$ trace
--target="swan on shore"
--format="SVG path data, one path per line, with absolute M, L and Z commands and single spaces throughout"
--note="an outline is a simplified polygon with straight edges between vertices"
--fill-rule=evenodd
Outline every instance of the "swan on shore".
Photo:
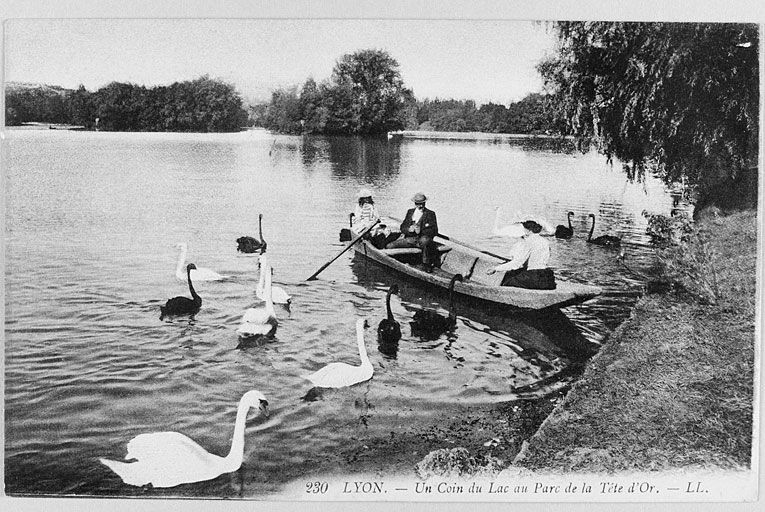
M 122 479 L 124 483 L 135 486 L 151 485 L 160 488 L 166 488 L 188 483 L 210 480 L 222 474 L 238 470 L 243 462 L 245 423 L 247 414 L 250 408 L 258 408 L 264 415 L 268 416 L 268 402 L 263 394 L 255 389 L 244 394 L 239 403 L 235 423 L 231 447 L 227 456 L 223 457 L 211 454 L 190 438 L 177 432 L 163 432 L 140 434 L 128 442 L 126 460 L 137 459 L 133 462 L 125 462 L 99 458 L 99 461 L 108 467 Z
M 160 317 L 161 321 L 167 316 L 187 314 L 192 314 L 198 312 L 201 307 L 202 301 L 201 297 L 197 294 L 192 284 L 191 273 L 196 267 L 194 263 L 189 263 L 186 268 L 187 272 L 187 280 L 192 299 L 182 296 L 178 296 L 167 300 L 166 304 L 160 307 L 161 312 Z
M 301 377 L 312 382 L 315 387 L 328 388 L 337 388 L 348 387 L 371 379 L 373 375 L 373 367 L 367 353 L 364 341 L 364 330 L 368 325 L 366 319 L 362 318 L 357 320 L 356 324 L 357 342 L 361 363 L 360 367 L 339 362 L 330 363 L 312 374 L 301 375 Z
M 222 275 L 210 269 L 206 268 L 195 267 L 190 276 L 196 281 L 215 281 L 227 279 L 227 276 Z M 175 245 L 180 251 L 176 271 L 176 277 L 180 280 L 186 280 L 186 275 L 184 268 L 188 249 L 187 244 L 182 242 Z

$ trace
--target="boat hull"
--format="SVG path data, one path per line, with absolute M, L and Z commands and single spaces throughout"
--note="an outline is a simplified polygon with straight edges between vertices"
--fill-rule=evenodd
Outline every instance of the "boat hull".
M 500 272 L 490 276 L 485 273 L 487 269 L 503 263 L 503 260 L 450 241 L 439 244 L 439 249 L 442 254 L 440 268 L 435 268 L 431 274 L 411 265 L 419 260 L 419 249 L 377 249 L 367 240 L 361 240 L 354 245 L 355 255 L 368 259 L 382 266 L 432 286 L 448 289 L 451 278 L 457 273 L 463 274 L 463 281 L 455 282 L 455 293 L 460 296 L 480 300 L 521 310 L 535 310 L 553 307 L 560 308 L 584 302 L 602 293 L 599 287 L 558 280 L 555 290 L 537 290 L 500 286 L 503 274 Z

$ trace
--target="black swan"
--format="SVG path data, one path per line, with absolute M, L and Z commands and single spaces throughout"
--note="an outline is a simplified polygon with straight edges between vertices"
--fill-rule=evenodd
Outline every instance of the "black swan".
M 590 243 L 613 248 L 619 247 L 621 242 L 620 238 L 614 236 L 606 235 L 600 236 L 593 239 L 592 236 L 594 230 L 595 224 L 595 215 L 591 213 L 588 217 L 592 218 L 592 223 L 590 231 L 587 240 L 588 243 Z
M 169 299 L 164 306 L 160 306 L 161 311 L 160 320 L 167 316 L 175 315 L 192 314 L 198 312 L 201 307 L 202 301 L 201 297 L 195 292 L 191 279 L 191 270 L 197 269 L 194 263 L 189 263 L 186 268 L 187 270 L 187 277 L 189 288 L 192 296 L 192 300 L 186 297 L 180 296 Z
M 568 223 L 568 227 L 561 225 L 557 225 L 554 237 L 558 238 L 567 239 L 573 237 L 573 229 L 571 223 L 571 218 L 574 214 L 574 212 L 568 212 L 567 217 Z
M 353 238 L 352 226 L 353 224 L 353 219 L 355 215 L 354 213 L 349 213 L 349 228 L 342 228 L 340 232 L 340 241 L 342 242 L 351 241 Z
M 399 323 L 394 319 L 390 305 L 391 295 L 398 292 L 399 288 L 397 284 L 393 284 L 388 291 L 386 296 L 387 318 L 380 321 L 378 328 L 378 338 L 381 343 L 396 343 L 401 337 L 401 332 Z
M 413 317 L 412 322 L 410 323 L 413 335 L 419 335 L 425 338 L 436 338 L 456 325 L 456 315 L 454 307 L 454 287 L 456 281 L 463 281 L 463 276 L 460 274 L 455 274 L 452 278 L 449 285 L 449 316 L 445 317 L 432 310 L 423 309 L 416 312 Z
M 260 241 L 250 236 L 243 236 L 238 238 L 237 241 L 238 246 L 237 251 L 245 253 L 254 253 L 259 251 L 263 252 L 267 249 L 267 245 L 262 236 L 262 214 L 259 214 L 259 233 Z

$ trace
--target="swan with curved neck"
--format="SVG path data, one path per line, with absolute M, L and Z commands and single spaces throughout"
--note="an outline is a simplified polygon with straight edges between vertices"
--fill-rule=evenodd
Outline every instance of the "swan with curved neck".
M 571 238 L 573 235 L 573 228 L 571 222 L 571 218 L 575 212 L 569 211 L 567 215 L 568 227 L 561 225 L 557 225 L 555 232 L 555 237 L 565 239 Z
M 621 239 L 615 236 L 603 235 L 593 239 L 592 235 L 594 231 L 595 223 L 595 215 L 591 213 L 587 216 L 592 219 L 592 224 L 586 242 L 607 247 L 620 247 Z
M 398 341 L 401 337 L 401 332 L 399 323 L 394 319 L 390 304 L 391 294 L 398 293 L 399 289 L 398 284 L 393 284 L 388 291 L 386 297 L 387 318 L 380 321 L 378 328 L 378 337 L 381 342 L 388 343 L 393 343 Z
M 190 438 L 177 432 L 164 432 L 140 434 L 128 442 L 125 460 L 136 459 L 135 463 L 99 458 L 100 462 L 107 466 L 127 484 L 137 486 L 150 485 L 157 487 L 167 488 L 187 483 L 211 480 L 222 474 L 238 470 L 243 462 L 245 423 L 247 414 L 250 408 L 258 408 L 263 414 L 268 415 L 268 403 L 264 395 L 255 389 L 244 394 L 239 402 L 230 452 L 224 457 L 211 454 Z
M 364 330 L 368 324 L 364 318 L 357 320 L 356 325 L 357 343 L 361 362 L 361 366 L 355 366 L 344 363 L 335 362 L 327 365 L 315 372 L 311 374 L 302 375 L 302 378 L 306 379 L 312 382 L 314 387 L 329 388 L 337 388 L 348 387 L 363 382 L 372 378 L 373 374 L 373 366 L 368 356 L 364 341 Z
M 456 316 L 454 300 L 454 289 L 456 281 L 463 282 L 463 276 L 460 274 L 455 274 L 452 278 L 449 285 L 449 316 L 445 317 L 432 310 L 426 309 L 417 311 L 413 316 L 411 327 L 414 335 L 416 333 L 426 337 L 437 337 L 454 327 L 456 324 Z
M 224 276 L 208 268 L 203 268 L 197 267 L 192 271 L 191 275 L 195 281 L 214 281 L 226 279 L 227 276 Z M 179 243 L 175 245 L 180 251 L 176 271 L 176 277 L 181 280 L 186 280 L 186 274 L 184 270 L 188 248 L 186 243 Z
M 262 303 L 248 309 L 244 313 L 239 327 L 236 332 L 243 338 L 248 338 L 260 336 L 271 336 L 275 334 L 278 324 L 276 317 L 271 293 L 272 289 L 271 280 L 271 269 L 264 252 L 260 255 L 261 275 L 264 286 L 263 299 Z
M 167 316 L 187 314 L 192 314 L 198 312 L 201 307 L 202 301 L 201 297 L 197 294 L 193 286 L 191 278 L 191 273 L 196 267 L 194 263 L 189 263 L 186 268 L 187 270 L 187 277 L 189 289 L 192 296 L 191 300 L 190 298 L 179 296 L 169 299 L 164 306 L 160 306 L 161 313 L 160 320 Z
M 262 236 L 262 219 L 263 215 L 259 214 L 259 240 L 249 236 L 238 237 L 237 242 L 238 245 L 237 250 L 245 253 L 253 253 L 266 250 L 267 245 Z
M 500 227 L 499 221 L 500 217 L 500 208 L 498 205 L 495 209 L 495 215 L 494 224 L 492 230 L 492 237 L 508 237 L 517 238 L 521 237 L 526 233 L 521 223 L 514 223 Z

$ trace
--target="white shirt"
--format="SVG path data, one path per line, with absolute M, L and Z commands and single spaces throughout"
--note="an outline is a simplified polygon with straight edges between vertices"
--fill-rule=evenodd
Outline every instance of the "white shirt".
M 496 266 L 495 271 L 506 271 L 515 270 L 523 267 L 527 261 L 527 270 L 543 269 L 547 267 L 549 261 L 550 253 L 549 243 L 538 234 L 532 233 L 525 237 L 513 247 L 510 256 L 512 261 Z
M 420 208 L 415 207 L 412 217 L 412 222 L 416 224 L 419 221 L 423 214 L 423 210 L 419 209 Z

